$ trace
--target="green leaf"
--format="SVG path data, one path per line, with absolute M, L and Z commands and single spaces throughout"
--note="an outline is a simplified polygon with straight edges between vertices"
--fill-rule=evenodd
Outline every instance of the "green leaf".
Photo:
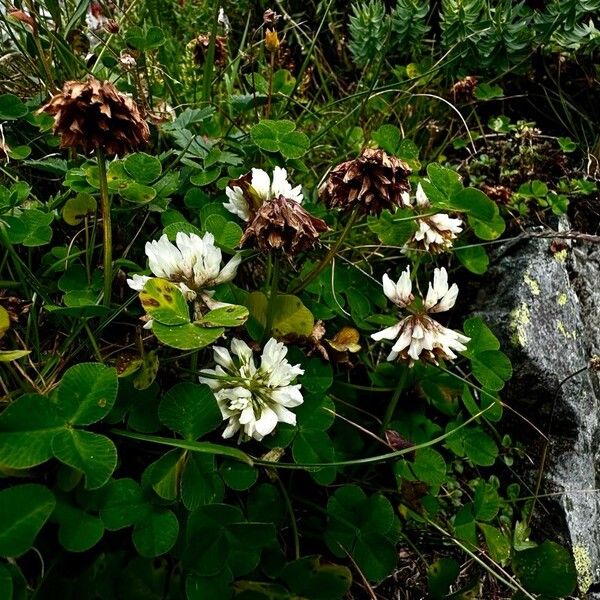
M 294 131 L 285 135 L 285 136 L 279 139 L 279 150 L 284 157 L 290 159 L 297 159 L 301 157 L 306 153 L 310 146 L 310 141 L 307 135 L 301 132 Z
M 210 311 L 195 322 L 197 324 L 210 327 L 237 327 L 243 325 L 246 321 L 249 315 L 249 311 L 245 306 L 235 305 L 228 305 Z
M 484 536 L 491 558 L 502 566 L 506 566 L 508 563 L 510 558 L 511 548 L 510 539 L 499 529 L 488 524 L 478 523 L 478 525 Z
M 491 521 L 496 517 L 501 505 L 501 501 L 497 491 L 490 483 L 480 482 L 476 488 L 473 502 L 474 506 L 474 516 L 479 521 Z
M 430 565 L 427 570 L 427 581 L 429 593 L 432 600 L 443 600 L 449 592 L 451 586 L 457 579 L 460 572 L 459 564 L 453 558 L 441 558 Z
M 155 380 L 158 373 L 159 365 L 158 353 L 155 351 L 149 351 L 144 354 L 139 370 L 133 381 L 134 389 L 141 390 L 149 388 Z
M 165 279 L 157 278 L 152 278 L 147 281 L 139 295 L 141 304 L 149 315 L 157 322 L 166 326 L 188 324 L 190 323 L 189 309 L 186 299 L 178 286 Z
M 230 488 L 240 492 L 251 488 L 257 480 L 258 476 L 258 470 L 254 467 L 242 462 L 229 460 L 225 460 L 221 466 L 220 472 L 226 485 Z
M 80 225 L 86 217 L 90 217 L 95 215 L 97 207 L 96 201 L 90 194 L 84 193 L 78 193 L 75 197 L 68 199 L 63 208 L 62 213 L 63 220 L 69 225 L 74 226 Z
M 298 297 L 293 295 L 278 295 L 273 302 L 273 336 L 279 338 L 291 334 L 309 336 L 312 332 L 314 325 L 314 317 Z M 250 312 L 251 318 L 258 322 L 262 329 L 266 326 L 268 303 L 266 295 L 261 292 L 252 292 L 247 296 L 246 305 Z
M 447 197 L 450 197 L 464 189 L 460 177 L 456 171 L 443 167 L 436 163 L 432 163 L 427 166 L 427 175 L 432 184 L 440 192 Z M 429 199 L 433 201 L 435 199 L 431 198 Z
M 455 246 L 454 251 L 455 254 L 461 263 L 471 272 L 480 275 L 487 271 L 489 264 L 489 258 L 484 248 L 480 246 L 475 246 L 465 247 Z
M 19 359 L 30 354 L 31 351 L 27 350 L 0 350 L 0 362 L 11 362 Z
M 0 306 L 0 338 L 3 337 L 10 327 L 10 317 L 8 311 L 4 307 Z
M 471 357 L 471 365 L 473 374 L 483 387 L 493 391 L 500 391 L 504 386 L 505 382 L 511 378 L 512 374 L 512 366 L 508 357 L 503 353 L 497 350 L 486 350 L 488 351 L 478 352 L 475 356 Z
M 253 126 L 250 132 L 253 142 L 260 148 L 268 152 L 279 152 L 285 157 L 289 159 L 297 159 L 304 155 L 310 146 L 310 139 L 303 133 L 295 131 L 296 126 L 292 121 L 286 120 L 275 121 L 266 119 Z
M 292 455 L 295 462 L 301 464 L 324 464 L 333 462 L 335 459 L 335 453 L 332 441 L 326 432 L 314 429 L 302 429 L 296 436 L 293 442 L 292 449 Z M 311 475 L 316 481 L 322 485 L 327 485 L 333 482 L 335 479 L 337 471 L 336 467 L 321 467 L 309 471 Z
M 318 556 L 303 557 L 288 564 L 281 573 L 281 578 L 289 586 L 290 590 L 299 596 L 313 600 L 334 600 L 343 598 L 349 590 L 352 583 L 352 575 L 349 568 L 334 564 L 322 564 Z
M 160 508 L 155 508 L 147 517 L 135 525 L 132 538 L 135 548 L 141 556 L 152 558 L 164 554 L 170 550 L 176 542 L 179 531 L 179 523 L 176 516 L 172 511 Z
M 157 494 L 157 495 L 166 500 L 173 501 L 178 497 L 180 476 L 182 469 L 184 454 L 180 451 L 176 450 L 172 450 L 163 455 L 157 460 L 149 465 L 144 472 L 142 476 L 142 484 L 145 488 L 150 485 Z
M 56 391 L 56 403 L 61 413 L 68 422 L 73 425 L 88 425 L 98 422 L 109 413 L 115 402 L 118 390 L 118 379 L 116 369 L 99 363 L 83 363 L 69 368 L 65 373 Z
M 125 170 L 136 182 L 143 184 L 147 184 L 151 183 L 160 177 L 162 170 L 162 166 L 159 159 L 143 152 L 137 152 L 126 157 L 123 162 Z
M 165 325 L 159 322 L 153 322 L 152 330 L 158 340 L 166 345 L 182 350 L 194 350 L 202 348 L 211 344 L 221 337 L 226 330 L 223 328 L 203 328 L 190 323 L 184 325 L 174 326 Z
M 498 448 L 493 439 L 480 428 L 462 429 L 464 449 L 467 456 L 474 464 L 482 466 L 492 466 L 498 455 Z
M 243 233 L 241 227 L 236 223 L 227 219 L 221 215 L 215 214 L 210 214 L 203 222 L 204 228 L 209 232 L 213 234 L 215 238 L 215 243 L 219 246 L 227 250 L 233 250 L 238 246 Z
M 104 525 L 101 519 L 95 516 L 91 515 L 77 507 L 69 504 L 65 501 L 59 500 L 52 515 L 52 520 L 59 522 L 58 538 L 61 545 L 69 552 L 85 552 L 97 544 L 104 535 Z
M 577 145 L 571 138 L 567 137 L 558 137 L 557 140 L 562 151 L 566 153 L 570 153 L 573 152 L 577 149 Z
M 182 435 L 186 439 L 195 440 L 208 433 L 220 425 L 223 419 L 214 395 L 210 388 L 206 384 L 180 383 L 172 387 L 165 395 L 159 407 L 159 417 L 162 423 L 170 429 Z
M 498 214 L 488 221 L 479 220 L 469 214 L 468 221 L 474 232 L 480 239 L 487 240 L 496 240 L 504 232 L 506 225 L 504 219 Z
M 28 114 L 28 107 L 16 96 L 8 93 L 0 95 L 0 120 L 5 121 L 18 119 Z
M 111 480 L 102 491 L 104 493 L 103 502 L 100 511 L 100 516 L 106 528 L 112 531 L 115 531 L 134 524 L 145 516 L 148 511 L 147 501 L 141 488 L 137 482 L 132 479 L 124 478 L 123 479 Z
M 378 144 L 378 146 L 390 154 L 394 155 L 396 154 L 402 140 L 402 135 L 400 129 L 394 125 L 384 124 L 377 129 L 372 135 L 372 139 Z
M 31 468 L 48 460 L 52 457 L 52 438 L 65 427 L 65 419 L 61 417 L 55 405 L 43 396 L 34 394 L 27 394 L 12 402 L 0 415 L 0 464 L 5 467 L 17 469 Z
M 201 237 L 202 237 L 202 232 L 200 229 L 189 223 L 184 221 L 180 221 L 172 223 L 163 228 L 163 234 L 167 235 L 168 239 L 172 242 L 175 241 L 177 233 L 181 232 L 189 234 L 193 233 Z
M 216 469 L 214 456 L 196 453 L 190 453 L 188 457 L 181 479 L 181 498 L 184 505 L 187 509 L 191 511 L 203 505 L 217 503 L 222 501 L 224 494 L 224 484 Z
M 450 205 L 453 209 L 466 212 L 471 216 L 482 221 L 486 221 L 494 219 L 498 214 L 498 207 L 484 192 L 476 188 L 464 188 L 453 194 Z
M 416 477 L 421 481 L 429 485 L 437 487 L 443 484 L 446 480 L 446 464 L 442 455 L 432 448 L 426 447 L 416 451 L 412 469 Z
M 190 182 L 194 185 L 202 187 L 211 184 L 219 178 L 221 174 L 221 167 L 214 167 L 216 168 L 209 169 L 197 174 L 190 177 Z
M 463 505 L 456 515 L 453 523 L 455 536 L 460 540 L 466 543 L 473 548 L 477 545 L 476 525 L 472 511 L 472 503 L 467 504 Z
M 391 246 L 403 246 L 417 229 L 414 211 L 411 209 L 399 209 L 393 214 L 386 210 L 382 211 L 379 217 L 368 217 L 367 221 L 369 229 L 378 236 L 379 240 L 384 244 Z
M 67 429 L 55 435 L 52 441 L 52 448 L 54 456 L 62 462 L 84 473 L 86 489 L 96 489 L 103 486 L 109 479 L 116 467 L 117 461 L 117 449 L 111 440 L 105 436 L 90 432 L 72 429 Z
M 396 540 L 394 511 L 388 500 L 382 495 L 378 493 L 368 497 L 357 485 L 346 485 L 338 489 L 330 498 L 327 505 L 328 525 L 325 534 L 325 540 L 331 551 L 337 556 L 344 557 L 348 551 L 357 563 L 362 572 L 369 580 L 380 581 L 394 568 L 397 560 L 394 544 Z
M 560 545 L 550 541 L 546 541 L 537 547 L 521 551 L 515 552 L 512 563 L 513 569 L 523 586 L 531 593 L 543 595 L 550 598 L 563 598 L 572 594 L 577 582 L 577 572 L 571 555 Z
M 49 226 L 53 219 L 53 215 L 36 209 L 26 209 L 18 217 L 14 216 L 8 216 L 2 217 L 8 225 L 8 236 L 11 242 L 17 244 L 21 244 L 26 247 L 35 247 L 44 245 L 50 242 L 52 238 L 52 230 Z
M 44 486 L 36 484 L 25 484 L 11 487 L 0 491 L 0 505 L 2 509 L 0 513 L 0 556 L 7 557 L 18 557 L 31 548 L 37 535 L 53 511 L 56 503 L 53 494 Z
M 471 338 L 468 344 L 468 350 L 464 353 L 468 356 L 483 352 L 490 350 L 499 350 L 500 344 L 498 340 L 491 330 L 487 326 L 481 318 L 477 317 L 473 317 L 466 320 L 463 328 L 466 335 Z
M 475 88 L 474 93 L 475 98 L 479 100 L 485 101 L 501 97 L 504 95 L 503 89 L 499 85 L 486 83 L 478 83 Z
M 318 358 L 311 358 L 304 363 L 304 372 L 300 380 L 304 389 L 311 394 L 322 394 L 330 388 L 333 382 L 333 371 L 330 363 L 328 363 Z
M 129 182 L 126 186 L 119 190 L 119 194 L 126 200 L 138 204 L 146 204 L 152 201 L 156 196 L 156 191 L 154 188 L 135 182 Z

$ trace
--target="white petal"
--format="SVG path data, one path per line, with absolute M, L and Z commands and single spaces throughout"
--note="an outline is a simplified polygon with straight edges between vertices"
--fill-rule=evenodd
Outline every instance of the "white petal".
M 237 254 L 231 258 L 219 273 L 219 274 L 213 283 L 216 284 L 225 283 L 231 281 L 236 275 L 238 266 L 241 262 L 242 258 L 240 254 Z
M 277 425 L 278 419 L 277 415 L 274 410 L 266 406 L 262 410 L 260 417 L 255 424 L 256 432 L 262 436 L 265 436 L 269 434 L 274 430 Z
M 268 174 L 262 169 L 253 168 L 252 171 L 251 186 L 259 197 L 265 201 L 269 200 L 271 196 L 271 182 Z
M 232 188 L 228 187 L 225 191 L 229 202 L 222 204 L 226 209 L 237 216 L 242 220 L 247 221 L 251 218 L 251 214 L 249 206 L 240 187 L 235 186 Z
M 213 353 L 215 362 L 220 365 L 227 370 L 230 370 L 234 368 L 233 360 L 229 352 L 226 348 L 218 346 L 213 346 Z
M 301 392 L 300 391 L 301 385 L 297 384 L 278 388 L 272 392 L 271 397 L 276 403 L 289 408 L 298 406 L 302 404 L 304 400 Z
M 428 198 L 423 189 L 420 182 L 417 187 L 416 195 L 415 197 L 417 206 L 424 208 L 429 207 L 430 203 Z
M 253 354 L 250 348 L 244 341 L 237 338 L 233 338 L 230 345 L 232 352 L 239 358 L 242 363 L 246 364 L 252 361 Z
M 380 341 L 384 339 L 390 340 L 394 340 L 398 335 L 402 327 L 402 320 L 393 326 L 387 328 L 378 332 L 371 334 L 371 338 L 376 341 Z
M 294 426 L 296 425 L 296 414 L 284 407 L 279 405 L 274 405 L 273 409 L 277 416 L 278 421 Z
M 151 277 L 135 274 L 133 274 L 131 278 L 127 279 L 127 283 L 132 290 L 138 291 L 142 291 L 146 283 Z

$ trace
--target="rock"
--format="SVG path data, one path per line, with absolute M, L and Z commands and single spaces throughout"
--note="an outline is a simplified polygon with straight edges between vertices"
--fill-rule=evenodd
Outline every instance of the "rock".
M 515 374 L 502 395 L 506 403 L 531 421 L 532 425 L 522 422 L 513 438 L 527 442 L 527 452 L 534 460 L 535 466 L 523 475 L 534 494 L 540 465 L 547 452 L 539 493 L 557 495 L 539 500 L 535 507 L 533 528 L 538 537 L 548 537 L 571 546 L 578 569 L 580 590 L 586 597 L 600 599 L 592 590 L 600 590 L 600 495 L 595 491 L 600 477 L 599 445 L 600 435 L 600 382 L 596 373 L 588 369 L 590 358 L 600 351 L 600 248 L 585 244 L 553 253 L 550 240 L 533 238 L 506 244 L 493 256 L 493 265 L 486 277 L 486 287 L 479 291 L 474 309 L 501 339 L 504 351 L 510 356 Z M 534 427 L 549 437 L 547 448 L 543 437 Z

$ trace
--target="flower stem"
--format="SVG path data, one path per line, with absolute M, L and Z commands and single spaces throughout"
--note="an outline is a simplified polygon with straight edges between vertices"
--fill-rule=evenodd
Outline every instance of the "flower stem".
M 263 341 L 266 341 L 271 335 L 273 324 L 275 310 L 275 306 L 278 292 L 278 288 L 280 276 L 280 256 L 274 255 L 273 263 L 268 302 L 265 327 L 263 335 Z
M 110 302 L 112 289 L 112 233 L 110 203 L 107 178 L 105 158 L 103 150 L 98 145 L 97 150 L 97 158 L 99 173 L 101 208 L 103 227 L 103 258 L 104 280 L 103 305 L 110 306 Z
M 315 266 L 313 270 L 309 272 L 291 292 L 293 294 L 297 294 L 318 277 L 331 261 L 342 245 L 355 222 L 358 215 L 358 210 L 355 210 L 349 217 L 347 222 L 338 239 L 331 247 L 327 253 L 319 263 Z
M 400 376 L 392 398 L 388 406 L 383 419 L 381 428 L 384 433 L 392 419 L 407 381 L 409 368 L 405 366 Z

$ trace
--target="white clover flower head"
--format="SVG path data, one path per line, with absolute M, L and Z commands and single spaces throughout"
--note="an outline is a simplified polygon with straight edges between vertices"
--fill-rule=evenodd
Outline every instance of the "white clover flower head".
M 223 438 L 230 438 L 239 432 L 238 441 L 253 439 L 260 441 L 275 430 L 278 422 L 296 425 L 296 416 L 290 409 L 304 403 L 300 385 L 292 382 L 305 371 L 298 365 L 291 365 L 286 358 L 288 349 L 284 344 L 271 338 L 264 346 L 259 367 L 256 366 L 252 351 L 244 341 L 235 338 L 231 341 L 230 350 L 223 347 L 213 346 L 214 358 L 217 366 L 213 369 L 203 369 L 199 381 L 208 385 L 214 392 L 224 420 L 228 420 L 228 424 L 223 433 Z
M 418 229 L 406 243 L 407 248 L 419 249 L 434 253 L 438 253 L 446 251 L 452 248 L 454 241 L 462 231 L 462 220 L 459 218 L 453 218 L 445 213 L 437 213 L 437 214 L 418 217 L 416 221 Z M 415 206 L 419 211 L 428 212 L 431 207 L 430 202 L 421 184 L 419 182 L 415 196 Z
M 449 287 L 446 268 L 436 268 L 425 299 L 412 314 L 403 318 L 394 325 L 371 335 L 375 341 L 388 340 L 395 341 L 387 360 L 393 361 L 399 358 L 413 366 L 416 361 L 421 360 L 438 364 L 438 359 L 451 360 L 458 358 L 455 353 L 467 350 L 465 345 L 471 338 L 443 326 L 428 314 L 447 311 L 455 305 L 459 287 L 455 284 Z M 410 277 L 410 271 L 408 267 L 395 285 L 385 274 L 383 280 L 384 292 L 389 299 L 401 308 L 407 307 L 414 299 Z
M 264 202 L 270 201 L 281 196 L 298 203 L 302 203 L 303 197 L 300 186 L 293 187 L 287 178 L 287 171 L 277 166 L 273 172 L 272 178 L 262 169 L 253 168 L 251 172 L 237 180 L 232 181 L 225 190 L 228 200 L 223 206 L 228 210 L 246 222 L 250 221 L 253 215 Z
M 176 236 L 176 244 L 171 243 L 166 235 L 162 235 L 160 239 L 146 243 L 145 250 L 149 263 L 150 269 L 155 276 L 165 279 L 177 284 L 187 300 L 193 300 L 200 294 L 203 300 L 210 299 L 213 292 L 210 288 L 222 283 L 230 281 L 234 278 L 242 258 L 238 253 L 222 268 L 222 252 L 214 243 L 214 236 L 210 233 L 206 233 L 201 237 L 193 233 L 189 234 L 179 232 Z M 137 291 L 141 291 L 150 277 L 137 275 L 133 275 L 127 282 L 130 287 Z

